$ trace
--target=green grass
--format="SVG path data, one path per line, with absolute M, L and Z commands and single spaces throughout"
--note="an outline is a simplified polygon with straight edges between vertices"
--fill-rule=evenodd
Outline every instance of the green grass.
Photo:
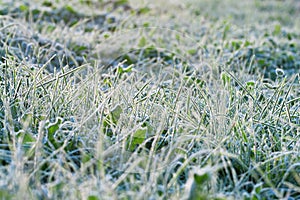
M 158 2 L 122 1 L 55 1 L 14 2 L 0 0 L 0 199 L 226 199 L 300 199 L 299 135 L 300 125 L 299 71 L 300 67 L 300 42 L 299 21 L 300 6 L 297 1 L 247 1 L 238 3 L 232 0 L 219 1 L 215 0 Z

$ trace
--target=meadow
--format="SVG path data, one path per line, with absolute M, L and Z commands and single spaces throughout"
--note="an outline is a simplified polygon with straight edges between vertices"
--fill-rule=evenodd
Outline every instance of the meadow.
M 198 200 L 213 199 L 217 200 L 234 199 L 256 200 L 279 199 L 300 199 L 300 3 L 296 0 L 249 0 L 245 1 L 225 0 L 171 0 L 167 1 L 125 0 L 42 0 L 22 1 L 0 0 L 0 199 L 85 199 L 89 200 L 116 199 L 183 199 Z

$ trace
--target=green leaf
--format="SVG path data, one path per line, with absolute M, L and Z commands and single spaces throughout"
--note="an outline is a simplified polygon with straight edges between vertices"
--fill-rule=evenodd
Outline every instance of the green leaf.
M 122 5 L 127 5 L 129 3 L 128 0 L 118 0 L 113 2 L 115 7 L 124 6 Z
M 106 116 L 103 121 L 103 124 L 102 129 L 103 133 L 107 135 L 108 136 L 112 136 L 113 134 L 112 130 L 111 129 L 112 122 L 111 121 L 109 116 Z
M 242 137 L 245 143 L 248 143 L 248 138 L 246 133 L 242 128 L 241 133 Z
M 259 200 L 259 199 L 255 193 L 251 198 L 251 200 Z
M 82 154 L 81 158 L 82 164 L 88 163 L 92 158 L 92 157 L 89 153 L 85 152 L 82 152 Z
M 149 22 L 145 22 L 144 24 L 143 22 L 143 27 L 147 28 L 148 26 L 149 28 L 150 24 Z
M 211 179 L 211 175 L 207 172 L 202 174 L 195 173 L 194 176 L 194 181 L 196 184 L 200 186 L 201 185 L 205 183 Z
M 5 200 L 15 199 L 15 196 L 8 191 L 8 188 L 7 190 L 5 189 L 0 189 L 0 195 L 1 199 L 7 199 Z
M 65 9 L 71 13 L 76 14 L 77 14 L 73 7 L 69 5 L 67 5 L 66 4 Z
M 291 33 L 288 33 L 287 36 L 288 40 L 292 40 L 292 38 L 293 38 Z
M 143 127 L 139 129 L 127 140 L 127 150 L 132 151 L 134 151 L 138 145 L 142 144 L 146 138 L 147 129 L 148 129 L 147 127 Z
M 31 11 L 32 15 L 37 15 L 41 14 L 41 11 L 38 9 L 34 9 Z
M 113 134 L 112 128 L 117 124 L 122 112 L 124 112 L 123 111 L 120 105 L 116 105 L 115 107 L 110 110 L 110 111 L 105 117 L 103 121 L 103 124 L 102 129 L 103 133 L 107 135 L 108 136 L 112 136 Z
M 257 60 L 258 65 L 261 67 L 263 67 L 266 63 L 267 62 L 263 59 L 258 59 L 260 60 Z
M 253 90 L 255 85 L 255 81 L 248 81 L 246 84 L 246 88 L 249 90 Z
M 51 1 L 44 1 L 42 4 L 43 6 L 48 7 L 52 7 L 52 5 L 53 5 Z
M 205 190 L 205 186 L 211 179 L 211 175 L 209 172 L 201 171 L 198 173 L 194 173 L 193 178 L 193 182 L 191 187 L 190 192 L 188 199 L 191 200 L 201 200 L 212 199 L 210 198 L 209 197 L 208 192 L 209 191 Z
M 89 6 L 90 6 L 94 5 L 92 4 L 92 0 L 80 0 L 81 5 L 82 4 L 85 4 Z
M 260 183 L 258 183 L 254 186 L 254 190 L 255 194 L 260 194 L 261 190 L 262 190 L 263 184 L 261 181 Z
M 55 30 L 56 26 L 52 25 L 48 25 L 46 28 L 46 32 L 49 33 L 51 33 Z
M 148 7 L 142 7 L 144 8 L 141 8 L 138 10 L 138 14 L 145 14 L 149 12 L 150 12 L 150 8 Z
M 233 41 L 231 42 L 231 46 L 232 46 L 234 50 L 236 50 L 240 49 L 240 48 L 242 44 L 242 42 L 240 41 Z
M 89 195 L 87 199 L 90 200 L 99 200 L 99 198 L 98 197 L 94 195 L 90 195 L 90 197 Z
M 117 123 L 119 119 L 121 114 L 123 111 L 121 106 L 119 105 L 116 106 L 112 109 L 110 113 L 113 121 L 115 124 Z
M 147 42 L 147 41 L 145 37 L 143 37 L 139 40 L 138 47 L 140 47 L 141 48 L 146 46 Z
M 248 41 L 247 39 L 244 43 L 244 47 L 247 47 L 253 44 L 253 43 Z
M 29 7 L 23 4 L 24 5 L 20 5 L 19 7 L 20 11 L 25 12 L 29 10 Z
M 59 129 L 59 127 L 61 124 L 63 120 L 61 119 L 63 118 L 57 118 L 55 122 L 53 123 L 49 123 L 46 128 L 48 135 L 49 136 L 53 136 L 55 132 Z
M 26 156 L 30 156 L 29 157 L 33 155 L 34 153 L 34 148 L 33 143 L 37 142 L 36 141 L 36 139 L 31 133 L 27 132 L 21 131 L 17 133 L 17 137 L 22 146 L 22 148 L 24 151 Z
M 22 139 L 21 143 L 22 141 L 22 145 L 35 142 L 36 140 L 36 138 L 31 134 L 27 132 L 21 131 L 17 133 L 17 138 L 21 138 Z
M 55 184 L 50 187 L 51 192 L 56 193 L 63 191 L 64 188 L 66 184 L 63 182 L 59 182 Z
M 223 82 L 223 85 L 225 86 L 228 85 L 226 86 L 230 85 L 231 79 L 231 78 L 227 73 L 223 72 L 221 74 L 221 78 Z
M 30 143 L 32 143 L 36 141 L 36 139 L 32 134 L 28 133 L 24 133 L 23 144 Z
M 102 36 L 106 39 L 108 39 L 110 36 L 110 34 L 106 33 Z
M 121 75 L 125 73 L 128 73 L 132 71 L 133 65 L 131 65 L 129 66 L 124 68 L 124 67 L 119 66 L 117 70 L 119 75 Z
M 273 33 L 273 35 L 279 35 L 281 32 L 281 25 L 277 24 L 278 25 L 275 25 Z
M 48 141 L 56 147 L 60 146 L 58 145 L 54 136 L 57 130 L 59 130 L 61 123 L 62 125 L 63 120 L 62 118 L 58 117 L 54 123 L 49 123 L 51 122 L 46 123 L 45 129 L 46 127 L 47 137 Z
M 181 38 L 182 37 L 178 34 L 175 35 L 177 36 L 175 36 L 177 41 L 180 42 Z
M 227 36 L 227 32 L 228 33 L 230 29 L 230 25 L 228 24 L 226 24 L 224 28 L 223 35 L 222 39 L 223 37 L 223 40 L 225 40 Z
M 191 49 L 187 51 L 189 53 L 187 54 L 194 55 L 197 53 L 197 49 Z

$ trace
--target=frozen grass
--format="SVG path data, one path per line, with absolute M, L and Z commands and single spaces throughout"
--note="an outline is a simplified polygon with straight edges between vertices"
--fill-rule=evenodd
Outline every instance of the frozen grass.
M 296 2 L 267 1 L 248 1 L 244 3 L 229 1 L 203 1 L 172 2 L 153 1 L 152 3 L 119 1 L 115 3 L 98 1 L 87 3 L 66 3 L 37 2 L 33 4 L 16 3 L 1 11 L 0 32 L 1 39 L 0 50 L 1 57 L 0 96 L 0 198 L 5 199 L 212 199 L 300 199 L 299 155 L 300 106 L 299 91 L 299 21 L 291 20 L 289 16 L 299 17 Z

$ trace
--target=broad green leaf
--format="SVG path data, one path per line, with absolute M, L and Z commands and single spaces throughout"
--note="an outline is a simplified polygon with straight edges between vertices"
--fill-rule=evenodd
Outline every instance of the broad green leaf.
M 57 193 L 63 191 L 64 187 L 65 187 L 66 183 L 62 182 L 58 182 L 57 184 L 53 185 L 50 189 L 53 193 Z
M 197 53 L 197 49 L 191 49 L 187 51 L 189 53 L 187 54 L 194 55 Z
M 81 157 L 82 164 L 84 164 L 88 162 L 92 159 L 92 157 L 89 153 L 85 152 L 82 152 Z
M 123 6 L 124 5 L 128 4 L 128 0 L 118 0 L 113 2 L 115 7 Z
M 261 191 L 263 187 L 263 183 L 261 182 L 259 183 L 258 183 L 254 186 L 254 190 L 256 194 L 260 194 Z
M 128 137 L 127 144 L 127 149 L 130 151 L 134 151 L 138 145 L 142 144 L 146 138 L 147 128 L 148 127 L 143 127 L 145 128 L 141 128 L 136 131 L 129 139 Z
M 140 41 L 139 39 L 138 47 L 140 47 L 141 48 L 146 46 L 147 42 L 146 38 L 145 37 L 141 37 Z
M 121 114 L 123 111 L 121 106 L 119 105 L 116 106 L 112 109 L 110 113 L 113 121 L 115 124 L 117 123 L 119 119 Z
M 116 105 L 115 107 L 110 110 L 110 111 L 105 117 L 103 121 L 103 124 L 102 129 L 103 133 L 109 136 L 111 136 L 113 135 L 112 128 L 114 126 L 117 124 L 122 112 L 124 112 L 123 111 L 120 105 Z
M 55 122 L 46 124 L 46 125 L 47 139 L 52 145 L 54 145 L 55 148 L 57 148 L 61 145 L 59 144 L 58 144 L 55 137 L 54 137 L 56 132 L 59 130 L 61 123 L 62 125 L 63 119 L 59 117 L 57 117 Z
M 278 25 L 275 25 L 273 33 L 275 35 L 279 35 L 281 32 L 281 25 L 277 24 Z
M 293 37 L 291 33 L 288 33 L 287 36 L 288 40 L 292 40 Z
M 31 11 L 32 15 L 37 15 L 41 14 L 41 11 L 38 9 L 34 9 Z
M 42 4 L 43 6 L 48 7 L 52 7 L 52 5 L 53 5 L 51 1 L 44 1 Z
M 193 175 L 192 185 L 190 189 L 189 200 L 207 200 L 212 198 L 209 198 L 208 192 L 209 191 L 205 190 L 205 187 L 211 179 L 211 173 L 208 171 L 199 171 L 199 173 L 195 172 Z
M 110 34 L 106 33 L 102 36 L 106 39 L 108 39 L 110 36 Z
M 253 44 L 253 43 L 247 40 L 244 42 L 244 47 L 247 47 Z
M 55 133 L 59 128 L 62 123 L 63 119 L 61 118 L 57 118 L 55 122 L 54 123 L 50 123 L 46 126 L 47 134 L 48 132 L 48 137 L 53 137 L 53 136 Z
M 267 62 L 263 59 L 258 59 L 260 60 L 257 60 L 258 65 L 261 67 L 263 67 L 266 63 Z
M 124 67 L 119 66 L 117 70 L 119 75 L 121 75 L 125 73 L 127 73 L 132 71 L 133 65 L 131 65 L 129 66 L 124 68 Z
M 255 81 L 248 81 L 246 84 L 246 88 L 249 90 L 253 90 L 255 86 Z
M 148 26 L 149 28 L 150 24 L 149 22 L 145 22 L 144 24 L 143 22 L 143 27 L 147 28 Z
M 138 14 L 145 14 L 149 12 L 150 12 L 150 8 L 148 7 L 145 7 L 138 9 Z
M 210 180 L 211 176 L 208 172 L 201 174 L 195 173 L 194 176 L 194 180 L 195 184 L 199 185 L 199 186 L 205 183 Z
M 28 11 L 29 9 L 29 7 L 23 4 L 24 5 L 20 5 L 19 8 L 22 12 Z
M 34 148 L 33 143 L 36 142 L 36 138 L 30 133 L 22 131 L 21 131 L 17 133 L 17 138 L 21 139 L 18 141 L 21 142 L 22 147 L 26 155 L 27 156 L 31 157 L 34 153 Z
M 32 134 L 28 133 L 24 133 L 23 144 L 30 143 L 32 143 L 36 141 L 36 139 Z
M 88 47 L 81 45 L 74 45 L 74 47 L 72 47 L 74 51 L 80 53 L 78 52 L 84 51 L 88 49 Z
M 94 195 L 89 195 L 91 196 L 88 196 L 87 200 L 99 200 L 99 198 L 98 197 Z
M 31 134 L 27 132 L 25 132 L 22 130 L 23 131 L 19 131 L 17 134 L 17 138 L 21 138 L 23 140 L 21 141 L 22 143 L 23 144 L 31 143 L 36 141 L 36 138 Z

